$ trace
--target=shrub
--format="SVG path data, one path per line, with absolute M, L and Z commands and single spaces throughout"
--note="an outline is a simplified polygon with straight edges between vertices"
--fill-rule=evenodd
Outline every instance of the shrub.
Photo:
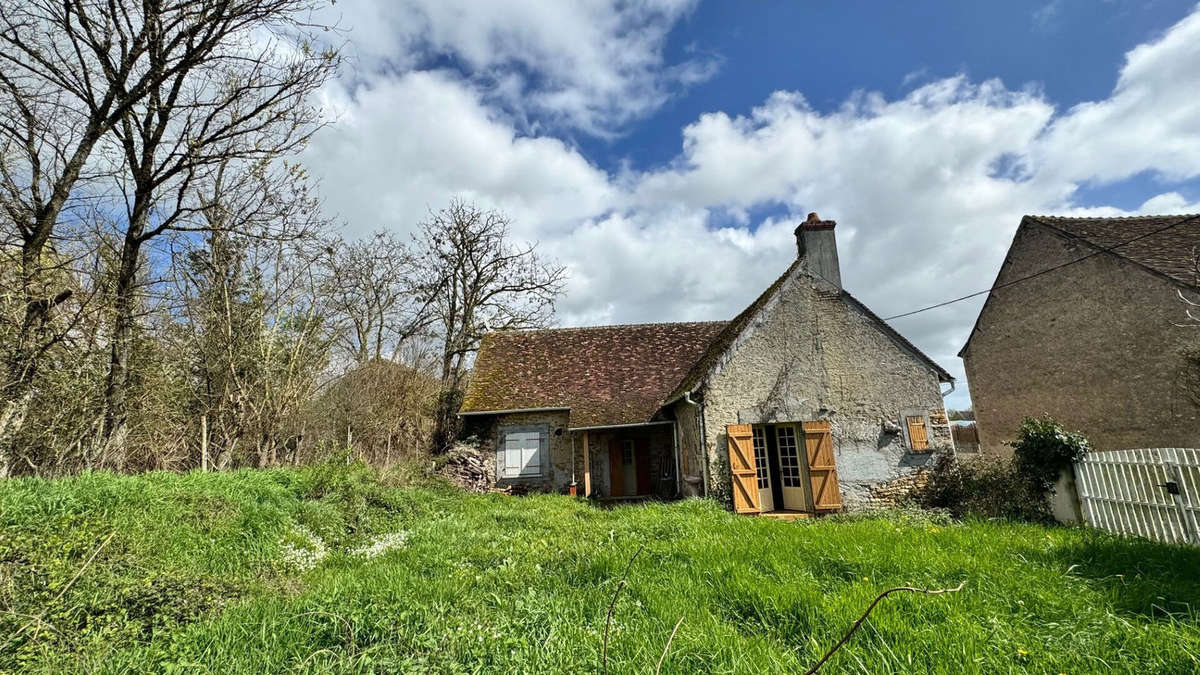
M 1044 522 L 1051 520 L 1047 503 L 1043 493 L 1032 491 L 1028 482 L 1018 472 L 1012 461 L 995 458 L 983 458 L 961 461 L 955 456 L 947 453 L 938 456 L 925 484 L 915 495 L 919 504 L 926 509 L 944 509 L 957 519 L 970 515 L 988 518 L 1000 518 Z
M 1043 496 L 1051 492 L 1062 470 L 1079 460 L 1090 448 L 1088 442 L 1081 433 L 1068 431 L 1050 417 L 1023 419 L 1017 440 L 1008 444 L 1014 448 L 1013 461 L 1017 472 L 1028 484 L 1030 489 Z

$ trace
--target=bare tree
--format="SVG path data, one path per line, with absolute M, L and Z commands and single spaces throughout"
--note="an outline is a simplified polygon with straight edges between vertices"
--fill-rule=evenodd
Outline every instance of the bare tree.
M 46 251 L 72 199 L 82 198 L 75 192 L 92 173 L 108 168 L 95 156 L 105 137 L 166 82 L 209 61 L 221 46 L 258 28 L 279 26 L 280 19 L 301 14 L 318 4 L 315 0 L 234 0 L 202 3 L 185 0 L 148 0 L 138 3 L 103 0 L 0 0 L 0 206 L 19 238 L 21 315 L 14 340 L 6 351 L 2 409 L 0 413 L 0 471 L 4 468 L 7 449 L 24 416 L 41 354 L 59 337 L 46 329 L 50 315 L 72 295 L 72 288 L 57 287 L 46 279 Z M 300 23 L 284 21 L 293 31 Z
M 272 170 L 271 161 L 298 151 L 320 125 L 319 108 L 308 100 L 338 65 L 334 50 L 316 51 L 305 33 L 295 34 L 312 5 L 308 0 L 244 0 L 236 3 L 215 3 L 226 8 L 225 13 L 191 16 L 186 4 L 168 8 L 150 2 L 139 19 L 152 26 L 145 59 L 151 71 L 172 69 L 174 74 L 148 88 L 148 95 L 128 108 L 112 131 L 121 149 L 124 168 L 119 188 L 125 198 L 126 216 L 116 281 L 110 367 L 106 382 L 105 433 L 119 447 L 124 440 L 137 274 L 146 242 L 169 231 L 206 231 L 215 227 L 268 236 L 274 233 L 255 233 L 252 221 L 192 217 L 210 209 L 217 194 L 235 173 L 253 181 Z M 172 47 L 171 32 L 185 30 L 189 19 L 216 24 L 238 24 L 216 47 L 198 55 L 185 43 Z M 260 194 L 262 208 L 271 214 L 279 195 Z
M 326 278 L 323 290 L 326 312 L 339 328 L 338 343 L 339 350 L 360 367 L 370 362 L 384 359 L 398 361 L 405 343 L 410 340 L 422 338 L 434 319 L 431 310 L 433 296 L 420 297 L 415 287 L 413 256 L 404 242 L 392 234 L 380 231 L 369 239 L 349 241 L 338 237 L 326 243 Z
M 484 333 L 490 330 L 528 329 L 547 326 L 552 319 L 555 301 L 565 288 L 566 268 L 543 260 L 536 254 L 536 244 L 515 245 L 508 241 L 510 221 L 503 213 L 482 209 L 455 198 L 448 207 L 431 215 L 422 225 L 416 248 L 421 291 L 433 298 L 438 328 L 442 342 L 441 380 L 444 388 L 455 388 L 461 383 L 465 361 L 476 350 Z
M 508 241 L 510 221 L 503 213 L 482 209 L 455 198 L 447 208 L 435 213 L 423 224 L 417 241 L 418 287 L 433 303 L 441 345 L 441 387 L 435 422 L 434 451 L 443 451 L 457 434 L 456 411 L 460 408 L 466 360 L 477 350 L 484 333 L 490 330 L 524 329 L 547 326 L 552 318 L 556 299 L 564 290 L 566 274 L 565 267 L 544 261 L 536 254 L 536 244 L 515 245 Z

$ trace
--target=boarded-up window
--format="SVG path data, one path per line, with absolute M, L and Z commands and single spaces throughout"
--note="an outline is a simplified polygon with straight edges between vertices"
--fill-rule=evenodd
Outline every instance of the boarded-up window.
M 918 415 L 910 415 L 905 418 L 911 449 L 918 451 L 929 450 L 929 445 L 926 424 L 924 416 Z
M 548 430 L 535 427 L 516 427 L 501 430 L 501 446 L 498 459 L 500 478 L 532 477 L 541 476 L 547 463 L 546 450 L 548 443 Z

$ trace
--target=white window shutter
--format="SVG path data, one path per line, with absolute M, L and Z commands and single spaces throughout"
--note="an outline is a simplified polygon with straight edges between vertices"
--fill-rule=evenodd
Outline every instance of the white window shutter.
M 538 476 L 543 474 L 544 464 L 547 460 L 548 433 L 537 431 L 511 431 L 503 434 L 502 448 L 498 461 L 501 477 L 508 478 Z
M 517 433 L 511 433 L 506 435 L 504 459 L 504 475 L 507 477 L 513 477 L 521 474 L 522 456 L 523 434 Z

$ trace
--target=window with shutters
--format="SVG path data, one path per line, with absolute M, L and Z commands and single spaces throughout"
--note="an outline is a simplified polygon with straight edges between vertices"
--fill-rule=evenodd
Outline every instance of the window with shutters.
M 501 427 L 497 460 L 498 476 L 505 479 L 539 477 L 544 475 L 549 461 L 548 452 L 549 428 L 546 424 L 539 426 L 521 426 Z

